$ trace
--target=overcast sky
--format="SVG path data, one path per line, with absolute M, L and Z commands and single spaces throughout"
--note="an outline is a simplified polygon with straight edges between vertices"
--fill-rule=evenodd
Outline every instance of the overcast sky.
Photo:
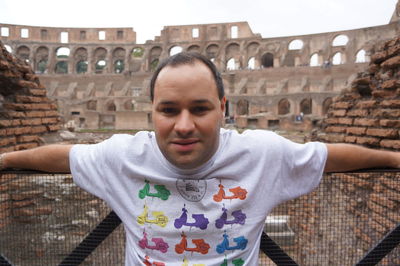
M 394 11 L 397 0 L 247 0 L 140 0 L 70 0 L 66 1 L 48 0 L 0 0 L 0 23 L 40 26 L 61 27 L 131 27 L 137 32 L 137 43 L 143 43 L 147 40 L 159 36 L 163 26 L 218 23 L 226 22 L 247 21 L 254 33 L 260 33 L 264 38 L 307 34 L 360 28 L 388 24 Z

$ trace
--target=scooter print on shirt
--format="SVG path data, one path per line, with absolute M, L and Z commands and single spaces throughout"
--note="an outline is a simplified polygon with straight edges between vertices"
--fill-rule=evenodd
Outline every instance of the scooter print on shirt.
M 164 213 L 160 211 L 152 211 L 152 216 L 155 218 L 152 220 L 148 219 L 148 209 L 147 205 L 144 205 L 144 209 L 141 215 L 137 217 L 137 220 L 138 224 L 143 225 L 146 223 L 156 224 L 160 226 L 160 227 L 164 227 L 167 225 L 168 221 L 168 217 L 164 215 Z
M 190 266 L 189 261 L 186 257 L 185 255 L 182 266 Z M 207 266 L 204 264 L 199 264 L 195 263 L 197 264 L 192 264 L 192 266 Z
M 240 210 L 233 211 L 231 214 L 234 218 L 233 220 L 228 220 L 227 218 L 227 214 L 228 210 L 227 210 L 224 205 L 222 208 L 223 213 L 222 213 L 221 217 L 216 220 L 215 223 L 216 228 L 220 229 L 225 225 L 229 225 L 237 224 L 244 225 L 245 223 L 246 218 L 246 214 L 244 213 Z
M 214 201 L 219 202 L 220 202 L 224 199 L 230 199 L 230 200 L 234 199 L 238 199 L 243 200 L 246 198 L 247 194 L 247 190 L 240 187 L 240 186 L 228 189 L 228 190 L 233 193 L 230 195 L 226 195 L 225 192 L 224 187 L 221 183 L 217 186 L 219 186 L 219 189 L 217 193 L 213 195 L 213 197 Z
M 244 265 L 244 260 L 243 260 L 240 258 L 232 260 L 232 265 L 236 266 L 240 266 Z M 223 263 L 219 265 L 222 266 L 228 266 L 228 260 L 225 258 Z
M 149 249 L 161 251 L 162 253 L 166 253 L 169 247 L 168 243 L 167 243 L 161 238 L 153 238 L 150 240 L 156 244 L 152 246 L 148 244 L 147 234 L 144 230 L 143 232 L 143 237 L 139 242 L 139 246 L 143 249 Z
M 176 219 L 175 220 L 174 224 L 175 228 L 180 229 L 183 225 L 188 226 L 192 227 L 192 226 L 200 228 L 201 230 L 205 230 L 207 227 L 209 223 L 209 220 L 203 215 L 205 214 L 192 214 L 192 217 L 195 221 L 191 223 L 189 221 L 188 223 L 187 211 L 185 203 L 184 206 L 182 209 L 182 213 L 180 217 Z
M 159 198 L 163 200 L 167 200 L 171 193 L 170 192 L 168 189 L 166 189 L 164 185 L 154 185 L 154 187 L 157 192 L 155 193 L 150 192 L 150 185 L 148 180 L 145 180 L 145 184 L 143 188 L 139 192 L 139 197 L 140 199 L 144 199 L 147 196 L 151 197 L 155 197 Z
M 144 265 L 149 266 L 165 266 L 165 263 L 161 262 L 154 261 L 152 262 L 149 261 L 150 258 L 147 254 L 145 257 L 145 260 L 143 261 Z
M 224 253 L 227 250 L 243 250 L 246 248 L 248 241 L 244 236 L 237 237 L 232 240 L 235 242 L 236 242 L 236 246 L 230 246 L 228 238 L 228 236 L 225 231 L 225 233 L 223 235 L 223 241 L 219 244 L 217 246 L 216 251 L 220 254 Z
M 175 249 L 176 253 L 181 254 L 185 251 L 196 252 L 203 254 L 207 254 L 210 247 L 210 245 L 203 240 L 205 239 L 192 239 L 192 243 L 196 246 L 191 248 L 187 247 L 187 238 L 183 231 L 181 235 L 182 237 L 181 242 L 178 244 L 176 244 Z

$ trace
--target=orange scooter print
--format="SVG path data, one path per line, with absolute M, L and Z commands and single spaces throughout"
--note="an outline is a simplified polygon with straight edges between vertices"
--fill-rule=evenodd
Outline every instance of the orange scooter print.
M 224 186 L 221 184 L 219 184 L 219 189 L 217 193 L 213 195 L 213 197 L 214 201 L 219 202 L 220 202 L 224 199 L 230 199 L 230 200 L 234 199 L 238 199 L 243 200 L 246 198 L 247 194 L 247 190 L 240 187 L 240 186 L 228 189 L 233 194 L 229 195 L 226 195 L 225 193 Z
M 205 239 L 192 239 L 192 243 L 196 246 L 191 248 L 187 247 L 187 238 L 183 231 L 181 235 L 182 237 L 181 242 L 178 244 L 176 244 L 175 249 L 176 253 L 181 254 L 185 251 L 197 252 L 203 254 L 207 254 L 209 249 L 210 249 L 210 245 L 203 240 Z

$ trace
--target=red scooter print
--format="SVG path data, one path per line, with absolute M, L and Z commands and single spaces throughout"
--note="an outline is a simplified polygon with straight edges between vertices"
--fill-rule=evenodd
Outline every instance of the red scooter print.
M 162 252 L 162 253 L 166 253 L 169 247 L 168 243 L 167 243 L 161 238 L 153 238 L 150 240 L 156 244 L 152 246 L 151 247 L 148 243 L 147 234 L 144 230 L 143 234 L 143 238 L 139 241 L 139 245 L 142 249 L 146 249 L 158 250 Z
M 213 195 L 213 197 L 214 201 L 219 202 L 220 202 L 224 199 L 238 199 L 243 200 L 246 198 L 247 194 L 247 190 L 240 187 L 240 186 L 233 188 L 229 189 L 230 192 L 232 192 L 232 194 L 228 196 L 225 194 L 224 187 L 222 184 L 218 184 L 219 188 L 218 193 Z
M 149 259 L 150 259 L 149 256 L 146 255 L 145 258 L 146 259 L 142 262 L 147 266 L 165 266 L 165 263 L 161 262 L 157 262 L 157 261 L 150 262 Z
M 176 219 L 175 220 L 174 224 L 175 228 L 180 229 L 183 225 L 192 227 L 193 226 L 197 227 L 203 230 L 205 230 L 207 227 L 209 223 L 209 220 L 202 214 L 192 214 L 192 217 L 195 221 L 191 223 L 189 222 L 188 221 L 187 212 L 188 212 L 184 204 L 184 206 L 182 209 L 182 213 L 180 217 Z
M 176 253 L 181 254 L 185 251 L 197 252 L 203 254 L 207 254 L 210 247 L 210 245 L 203 240 L 205 239 L 192 239 L 192 243 L 195 244 L 195 247 L 191 248 L 187 247 L 187 240 L 186 235 L 182 232 L 181 236 L 182 236 L 181 242 L 178 244 L 176 244 L 175 249 Z
M 245 223 L 246 218 L 246 214 L 245 214 L 240 210 L 233 211 L 231 214 L 234 218 L 233 220 L 228 220 L 227 217 L 227 210 L 224 206 L 222 209 L 223 213 L 220 218 L 217 219 L 215 223 L 215 226 L 219 229 L 220 229 L 225 225 L 231 224 L 229 225 L 237 224 L 244 225 Z

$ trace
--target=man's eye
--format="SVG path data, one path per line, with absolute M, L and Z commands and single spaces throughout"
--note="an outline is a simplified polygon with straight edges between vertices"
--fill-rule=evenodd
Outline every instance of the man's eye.
M 193 108 L 192 107 L 192 112 L 196 114 L 201 114 L 206 112 L 210 109 L 208 107 L 204 106 L 198 106 Z
M 166 108 L 162 108 L 161 111 L 162 113 L 169 114 L 173 114 L 177 112 L 177 109 L 168 107 L 164 107 Z

